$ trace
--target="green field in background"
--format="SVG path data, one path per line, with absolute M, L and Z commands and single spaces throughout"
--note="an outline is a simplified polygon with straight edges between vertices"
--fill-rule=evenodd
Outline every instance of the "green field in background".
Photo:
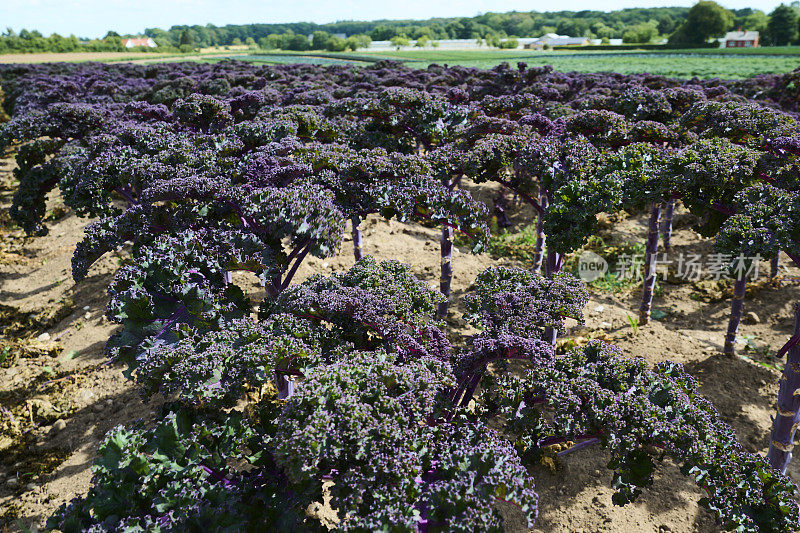
M 777 74 L 786 73 L 800 67 L 800 46 L 745 49 L 626 50 L 576 50 L 542 51 L 514 50 L 439 50 L 435 49 L 392 51 L 322 52 L 318 51 L 296 52 L 273 50 L 220 50 L 186 54 L 123 54 L 119 57 L 101 60 L 111 62 L 156 62 L 191 61 L 214 62 L 227 59 L 233 59 L 262 64 L 285 64 L 298 63 L 322 65 L 341 65 L 362 66 L 386 59 L 399 61 L 412 68 L 426 68 L 432 63 L 481 68 L 491 68 L 505 61 L 515 68 L 517 62 L 525 62 L 531 66 L 551 65 L 557 71 L 596 72 L 615 72 L 623 74 L 647 73 L 684 78 L 743 78 L 761 74 Z M 73 61 L 85 61 L 74 54 L 65 54 L 64 58 Z M 36 54 L 31 54 L 31 61 L 36 62 Z M 52 54 L 48 54 L 47 61 L 53 61 Z
M 597 72 L 615 72 L 623 74 L 648 73 L 684 78 L 699 77 L 744 78 L 759 74 L 786 73 L 800 67 L 800 47 L 776 47 L 745 50 L 738 53 L 723 49 L 710 49 L 671 51 L 622 51 L 618 52 L 596 51 L 561 51 L 555 52 L 478 50 L 474 51 L 440 51 L 436 50 L 335 53 L 314 52 L 294 53 L 274 51 L 236 56 L 232 58 L 258 63 L 275 64 L 295 63 L 364 65 L 383 59 L 391 59 L 401 61 L 409 67 L 424 68 L 433 63 L 482 68 L 490 68 L 504 61 L 516 67 L 516 62 L 522 61 L 531 66 L 551 65 L 558 71 Z

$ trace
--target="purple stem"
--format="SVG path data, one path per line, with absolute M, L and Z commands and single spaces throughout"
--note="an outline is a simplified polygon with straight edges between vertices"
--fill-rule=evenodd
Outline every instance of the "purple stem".
M 476 372 L 468 382 L 466 390 L 464 395 L 459 404 L 463 407 L 469 406 L 468 405 L 473 396 L 476 389 L 480 382 L 484 372 Z
M 780 261 L 780 252 L 778 252 L 775 257 L 771 259 L 770 264 L 770 278 L 773 279 L 777 277 L 779 273 Z
M 673 198 L 667 201 L 666 206 L 664 219 L 662 225 L 663 245 L 665 250 L 671 250 L 671 238 L 673 227 L 673 217 L 675 204 L 676 200 Z
M 657 252 L 659 232 L 659 223 L 661 215 L 661 205 L 658 201 L 651 204 L 650 217 L 648 227 L 648 236 L 645 253 L 645 276 L 643 284 L 643 291 L 639 317 L 639 324 L 643 325 L 648 323 L 650 318 L 654 288 L 657 274 L 656 270 L 657 264 Z
M 546 255 L 545 274 L 548 277 L 552 277 L 560 271 L 563 260 L 563 255 L 553 250 L 548 247 Z M 544 333 L 544 340 L 555 347 L 558 336 L 558 330 L 550 326 L 546 326 Z
M 742 275 L 735 282 L 728 327 L 723 350 L 724 355 L 731 357 L 735 356 L 735 343 L 737 336 L 743 310 L 743 304 L 745 295 L 746 283 L 746 276 Z
M 298 387 L 296 380 L 290 379 L 283 373 L 276 372 L 275 375 L 276 387 L 278 391 L 278 399 L 284 400 L 290 398 L 296 391 Z
M 787 342 L 776 354 L 776 358 L 781 358 L 792 348 L 797 345 L 800 341 L 800 333 L 795 333 Z
M 114 190 L 123 197 L 128 203 L 129 207 L 138 203 L 133 197 L 126 187 L 118 187 Z
M 500 179 L 496 179 L 497 182 L 503 185 L 512 190 L 522 198 L 526 202 L 536 209 L 538 212 L 542 212 L 543 209 L 539 202 L 535 200 L 529 195 L 523 192 L 516 189 L 510 181 Z
M 441 259 L 440 288 L 441 294 L 445 297 L 445 301 L 439 304 L 437 311 L 437 319 L 443 319 L 447 316 L 450 300 L 451 286 L 453 271 L 452 262 L 453 240 L 453 227 L 448 225 L 443 225 L 440 243 Z M 455 177 L 448 180 L 443 180 L 443 185 L 450 190 L 454 189 L 460 179 Z
M 443 226 L 440 244 L 441 254 L 441 262 L 440 291 L 445 298 L 445 301 L 439 304 L 437 312 L 437 318 L 442 319 L 446 317 L 449 305 L 452 275 L 453 269 L 452 270 L 453 229 L 447 226 Z
M 456 389 L 452 394 L 450 398 L 451 401 L 454 406 L 460 405 L 460 400 L 463 396 L 462 395 L 471 379 L 468 378 L 458 383 Z
M 600 439 L 595 437 L 584 441 L 577 444 L 565 450 L 560 451 L 555 455 L 562 457 L 568 454 L 590 446 L 600 442 Z
M 287 257 L 287 264 L 291 262 L 311 241 L 309 237 L 299 244 L 294 247 L 294 248 Z
M 506 210 L 509 203 L 502 189 L 495 197 L 494 202 L 494 211 L 498 226 L 501 228 L 507 228 L 512 225 L 507 215 Z
M 221 482 L 227 487 L 232 486 L 234 483 L 228 478 L 224 475 L 218 471 L 207 466 L 203 464 L 198 465 L 213 479 Z
M 583 439 L 592 439 L 598 437 L 600 434 L 600 432 L 593 433 L 568 436 L 554 436 L 546 437 L 537 442 L 537 446 L 540 448 L 556 444 L 560 444 L 568 441 L 572 441 L 572 442 Z
M 166 333 L 168 329 L 180 319 L 184 318 L 188 318 L 187 310 L 185 306 L 181 304 L 171 316 L 156 336 L 157 339 L 162 339 L 162 335 Z
M 281 280 L 280 275 L 276 275 L 267 283 L 265 284 L 265 288 L 269 296 L 273 298 L 277 297 L 281 291 Z
M 543 227 L 544 219 L 544 213 L 549 206 L 549 200 L 546 193 L 542 192 L 540 195 L 539 203 L 542 209 L 541 211 L 537 211 L 537 222 L 536 227 L 537 235 L 534 253 L 534 266 L 533 271 L 538 274 L 541 270 L 543 260 L 546 237 Z
M 784 474 L 791 459 L 791 451 L 794 445 L 795 432 L 800 422 L 800 363 L 800 345 L 796 344 L 789 349 L 783 375 L 780 381 L 780 387 L 778 397 L 778 408 L 773 423 L 767 460 L 775 470 Z M 794 337 L 800 337 L 800 304 L 795 304 L 795 318 Z
M 545 277 L 551 277 L 560 272 L 563 262 L 563 255 L 559 253 L 554 250 L 548 248 L 546 251 L 545 272 Z
M 735 209 L 730 206 L 725 205 L 717 202 L 714 202 L 711 207 L 713 209 L 725 215 L 732 216 L 736 213 Z
M 360 228 L 361 219 L 359 215 L 354 215 L 351 219 L 351 226 L 352 224 L 351 233 L 353 242 L 354 252 L 354 257 L 356 262 L 360 261 L 363 257 L 362 245 L 362 234 Z
M 282 283 L 279 284 L 279 292 L 281 292 L 287 288 L 291 282 L 297 270 L 307 254 L 310 249 L 311 243 L 307 242 L 300 252 L 297 255 L 294 263 L 284 279 Z

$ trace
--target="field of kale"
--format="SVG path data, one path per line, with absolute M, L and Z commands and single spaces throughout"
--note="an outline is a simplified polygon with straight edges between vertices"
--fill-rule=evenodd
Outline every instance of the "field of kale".
M 175 530 L 668 531 L 794 531 L 800 527 L 797 487 L 800 466 L 790 458 L 800 411 L 800 310 L 795 313 L 800 275 L 798 72 L 736 80 L 680 80 L 660 76 L 564 73 L 523 64 L 485 69 L 434 66 L 417 70 L 389 61 L 367 67 L 224 63 L 140 65 L 58 64 L 0 66 L 6 121 L 0 128 L 0 231 L 0 528 L 45 527 L 64 531 Z
M 552 51 L 548 52 L 517 50 L 422 50 L 335 52 L 306 52 L 264 51 L 234 56 L 237 60 L 268 64 L 310 63 L 315 64 L 358 64 L 365 65 L 381 60 L 396 60 L 411 68 L 426 68 L 432 64 L 481 68 L 485 69 L 492 68 L 503 62 L 514 64 L 519 61 L 525 62 L 531 67 L 550 65 L 557 70 L 587 73 L 612 72 L 623 74 L 648 73 L 658 75 L 687 78 L 696 77 L 703 79 L 718 78 L 739 79 L 761 74 L 785 74 L 798 67 L 799 47 L 768 47 L 751 49 L 707 49 L 639 51 Z M 201 57 L 198 59 L 214 61 L 219 59 Z
M 490 69 L 502 63 L 526 62 L 530 67 L 548 65 L 559 71 L 571 71 L 584 73 L 613 72 L 621 74 L 648 74 L 685 78 L 716 79 L 741 79 L 762 74 L 786 74 L 797 68 L 800 51 L 800 47 L 788 46 L 747 49 L 714 49 L 595 51 L 568 50 L 550 51 L 511 50 L 449 50 L 427 49 L 379 51 L 335 52 L 316 51 L 300 52 L 276 50 L 229 50 L 219 48 L 184 54 L 156 53 L 94 52 L 23 54 L 0 54 L 0 64 L 103 61 L 142 64 L 181 61 L 214 62 L 232 60 L 243 61 L 261 65 L 300 64 L 366 66 L 381 61 L 400 61 L 405 67 L 426 69 L 432 64 Z

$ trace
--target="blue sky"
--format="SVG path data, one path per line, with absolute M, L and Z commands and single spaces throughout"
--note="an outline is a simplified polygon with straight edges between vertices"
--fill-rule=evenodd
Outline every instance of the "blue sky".
M 326 1 L 300 0 L 21 0 L 0 0 L 0 27 L 12 27 L 16 32 L 22 28 L 37 29 L 46 35 L 56 31 L 63 35 L 74 34 L 83 37 L 100 37 L 109 29 L 122 33 L 138 33 L 148 26 L 165 28 L 178 24 L 233 24 L 307 21 L 321 23 L 343 20 L 405 19 L 420 19 L 438 16 L 473 16 L 482 12 L 569 10 L 593 9 L 600 10 L 612 10 L 630 7 L 691 6 L 695 0 L 619 0 L 611 1 L 583 0 L 537 1 L 501 0 L 347 0 Z M 754 7 L 769 12 L 781 2 L 773 0 L 728 0 L 720 2 L 728 8 Z

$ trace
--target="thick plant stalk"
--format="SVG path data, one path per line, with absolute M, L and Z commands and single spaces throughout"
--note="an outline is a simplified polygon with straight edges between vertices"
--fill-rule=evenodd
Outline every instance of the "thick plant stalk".
M 449 226 L 442 226 L 442 234 L 440 243 L 441 259 L 440 292 L 445 297 L 445 301 L 439 304 L 437 312 L 437 318 L 442 319 L 446 317 L 449 305 L 451 284 L 453 270 L 452 265 L 453 233 L 453 229 Z
M 278 398 L 282 400 L 290 398 L 296 391 L 298 387 L 298 383 L 295 376 L 291 375 L 291 376 L 281 372 L 275 372 L 275 379 L 276 385 L 278 392 Z
M 642 299 L 640 307 L 639 320 L 639 325 L 643 325 L 649 322 L 651 311 L 653 294 L 657 273 L 657 252 L 659 232 L 659 225 L 661 214 L 661 204 L 655 201 L 651 206 L 650 216 L 648 228 L 648 236 L 645 253 L 644 277 Z
M 671 238 L 673 227 L 673 218 L 675 203 L 674 197 L 666 202 L 664 217 L 662 224 L 662 230 L 663 246 L 666 251 L 671 250 Z
M 362 242 L 362 234 L 360 228 L 361 219 L 358 215 L 354 215 L 351 219 L 351 226 L 352 224 L 351 232 L 354 249 L 354 257 L 356 262 L 360 261 L 363 257 Z
M 556 346 L 558 335 L 558 330 L 555 328 L 549 326 L 545 327 L 544 336 L 544 341 L 549 342 L 552 346 Z
M 779 472 L 784 473 L 791 459 L 791 451 L 793 447 L 796 429 L 800 423 L 800 374 L 800 344 L 796 343 L 788 350 L 787 359 L 781 379 L 778 397 L 778 409 L 773 424 L 767 458 L 772 467 Z M 793 341 L 800 337 L 800 305 L 795 304 L 795 323 Z
M 775 257 L 771 259 L 770 264 L 770 278 L 773 279 L 777 277 L 779 273 L 780 259 L 779 260 L 780 252 L 777 253 Z
M 551 277 L 560 271 L 562 264 L 563 256 L 560 254 L 552 250 L 547 250 L 545 266 L 545 274 L 547 277 Z M 558 330 L 550 326 L 546 327 L 544 332 L 545 340 L 555 347 L 558 335 Z
M 503 191 L 501 191 L 495 196 L 494 203 L 494 212 L 497 222 L 498 228 L 507 228 L 512 225 L 506 212 L 509 203 Z
M 452 261 L 453 241 L 453 227 L 446 225 L 442 225 L 442 233 L 440 243 L 441 259 L 440 282 L 440 292 L 445 297 L 445 301 L 438 306 L 437 313 L 437 318 L 442 319 L 447 316 L 450 300 L 450 294 L 453 271 Z M 454 177 L 448 180 L 442 180 L 443 184 L 451 191 L 457 187 L 460 181 L 460 177 Z
M 536 228 L 537 234 L 534 255 L 534 266 L 533 271 L 538 274 L 542 268 L 544 249 L 546 237 L 544 232 L 543 225 L 544 212 L 550 204 L 546 193 L 542 192 L 539 198 L 539 203 L 542 209 L 538 211 Z
M 545 271 L 545 276 L 550 277 L 559 272 L 561 268 L 563 260 L 563 255 L 558 253 L 553 250 L 548 249 L 546 252 Z
M 731 306 L 731 310 L 725 342 L 723 350 L 723 354 L 730 357 L 735 356 L 735 344 L 742 315 L 746 284 L 746 278 L 743 274 L 735 283 L 734 288 L 734 293 Z

